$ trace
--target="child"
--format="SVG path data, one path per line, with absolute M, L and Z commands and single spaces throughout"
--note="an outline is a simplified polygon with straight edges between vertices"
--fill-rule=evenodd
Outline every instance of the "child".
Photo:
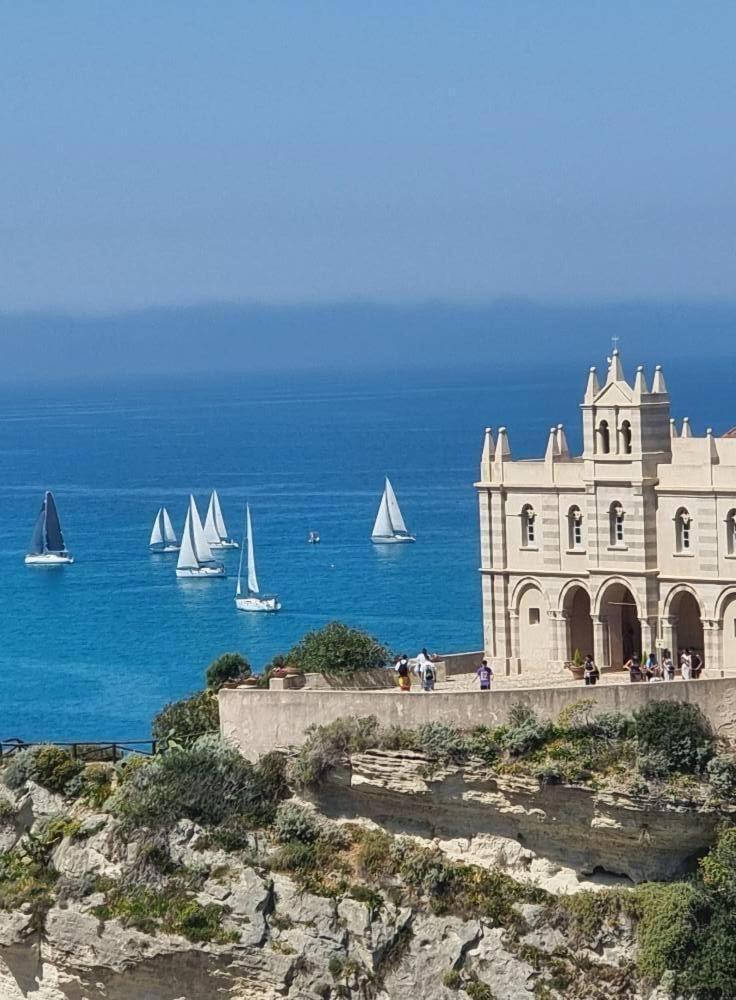
M 481 691 L 490 691 L 493 677 L 493 672 L 486 659 L 484 658 L 475 675 L 479 678 Z

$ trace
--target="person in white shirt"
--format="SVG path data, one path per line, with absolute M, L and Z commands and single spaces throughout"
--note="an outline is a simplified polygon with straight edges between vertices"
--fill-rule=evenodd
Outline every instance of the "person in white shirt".
M 684 651 L 681 655 L 680 663 L 682 676 L 683 680 L 690 680 L 691 678 L 692 661 L 688 652 Z

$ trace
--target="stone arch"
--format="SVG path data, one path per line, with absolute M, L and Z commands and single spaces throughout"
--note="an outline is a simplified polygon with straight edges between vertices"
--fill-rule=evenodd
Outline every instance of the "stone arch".
M 515 652 L 521 662 L 522 670 L 546 668 L 550 657 L 550 623 L 548 614 L 549 606 L 544 590 L 538 581 L 528 578 L 519 582 L 513 592 L 512 603 L 516 619 Z
M 675 663 L 679 663 L 680 656 L 687 649 L 691 649 L 698 653 L 702 661 L 704 654 L 703 608 L 699 598 L 693 588 L 683 584 L 672 588 L 665 601 L 666 613 L 672 626 L 673 646 L 672 652 Z
M 736 666 L 736 587 L 729 587 L 720 594 L 716 607 L 716 616 L 721 624 L 721 660 L 720 665 L 722 669 L 729 669 Z
M 516 583 L 512 591 L 509 606 L 515 611 L 519 611 L 519 602 L 525 590 L 529 588 L 534 588 L 540 592 L 544 601 L 545 606 L 544 610 L 549 612 L 550 608 L 549 601 L 540 581 L 533 577 L 524 577 Z
M 572 660 L 577 649 L 584 656 L 589 653 L 593 655 L 593 625 L 591 615 L 591 602 L 589 590 L 582 580 L 572 580 L 567 583 L 560 594 L 560 608 L 565 620 L 566 642 L 566 659 Z
M 678 594 L 687 593 L 693 597 L 697 604 L 699 609 L 699 613 L 701 618 L 705 616 L 705 609 L 699 596 L 693 587 L 687 584 L 681 583 L 672 586 L 665 598 L 663 605 L 663 615 L 666 617 L 673 613 L 672 606 L 674 600 Z M 733 595 L 736 596 L 736 588 Z
M 641 607 L 639 599 L 628 581 L 620 577 L 612 577 L 603 582 L 597 591 L 594 606 L 594 613 L 599 616 L 603 625 L 603 651 L 604 663 L 619 668 L 635 653 L 640 658 L 642 653 Z

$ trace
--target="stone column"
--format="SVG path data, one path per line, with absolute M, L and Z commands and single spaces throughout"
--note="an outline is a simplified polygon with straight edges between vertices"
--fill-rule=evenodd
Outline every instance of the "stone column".
M 592 616 L 593 628 L 593 636 L 594 648 L 593 653 L 596 664 L 601 668 L 609 665 L 609 660 L 607 636 L 607 619 L 599 616 Z
M 640 655 L 648 657 L 649 653 L 655 650 L 656 628 L 656 620 L 647 619 L 647 620 L 640 620 L 642 640 L 642 649 L 639 651 Z
M 519 611 L 510 609 L 508 613 L 510 622 L 510 634 L 511 640 L 508 652 L 508 673 L 521 673 L 520 644 Z
M 710 678 L 718 675 L 723 669 L 723 658 L 722 654 L 723 642 L 723 625 L 722 620 L 703 620 L 704 651 L 703 655 L 704 659 L 705 677 Z
M 669 649 L 674 660 L 676 656 L 676 617 L 662 617 L 662 633 L 663 649 Z

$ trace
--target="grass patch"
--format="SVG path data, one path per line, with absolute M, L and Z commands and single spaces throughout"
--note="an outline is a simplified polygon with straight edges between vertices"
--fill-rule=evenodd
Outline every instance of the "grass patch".
M 92 910 L 100 920 L 118 919 L 125 927 L 132 927 L 149 934 L 154 934 L 158 931 L 179 935 L 194 943 L 227 943 L 238 939 L 237 933 L 223 930 L 222 920 L 229 912 L 227 908 L 216 904 L 201 904 L 181 885 L 175 883 L 160 889 L 145 886 L 118 884 L 107 891 L 105 902 Z

